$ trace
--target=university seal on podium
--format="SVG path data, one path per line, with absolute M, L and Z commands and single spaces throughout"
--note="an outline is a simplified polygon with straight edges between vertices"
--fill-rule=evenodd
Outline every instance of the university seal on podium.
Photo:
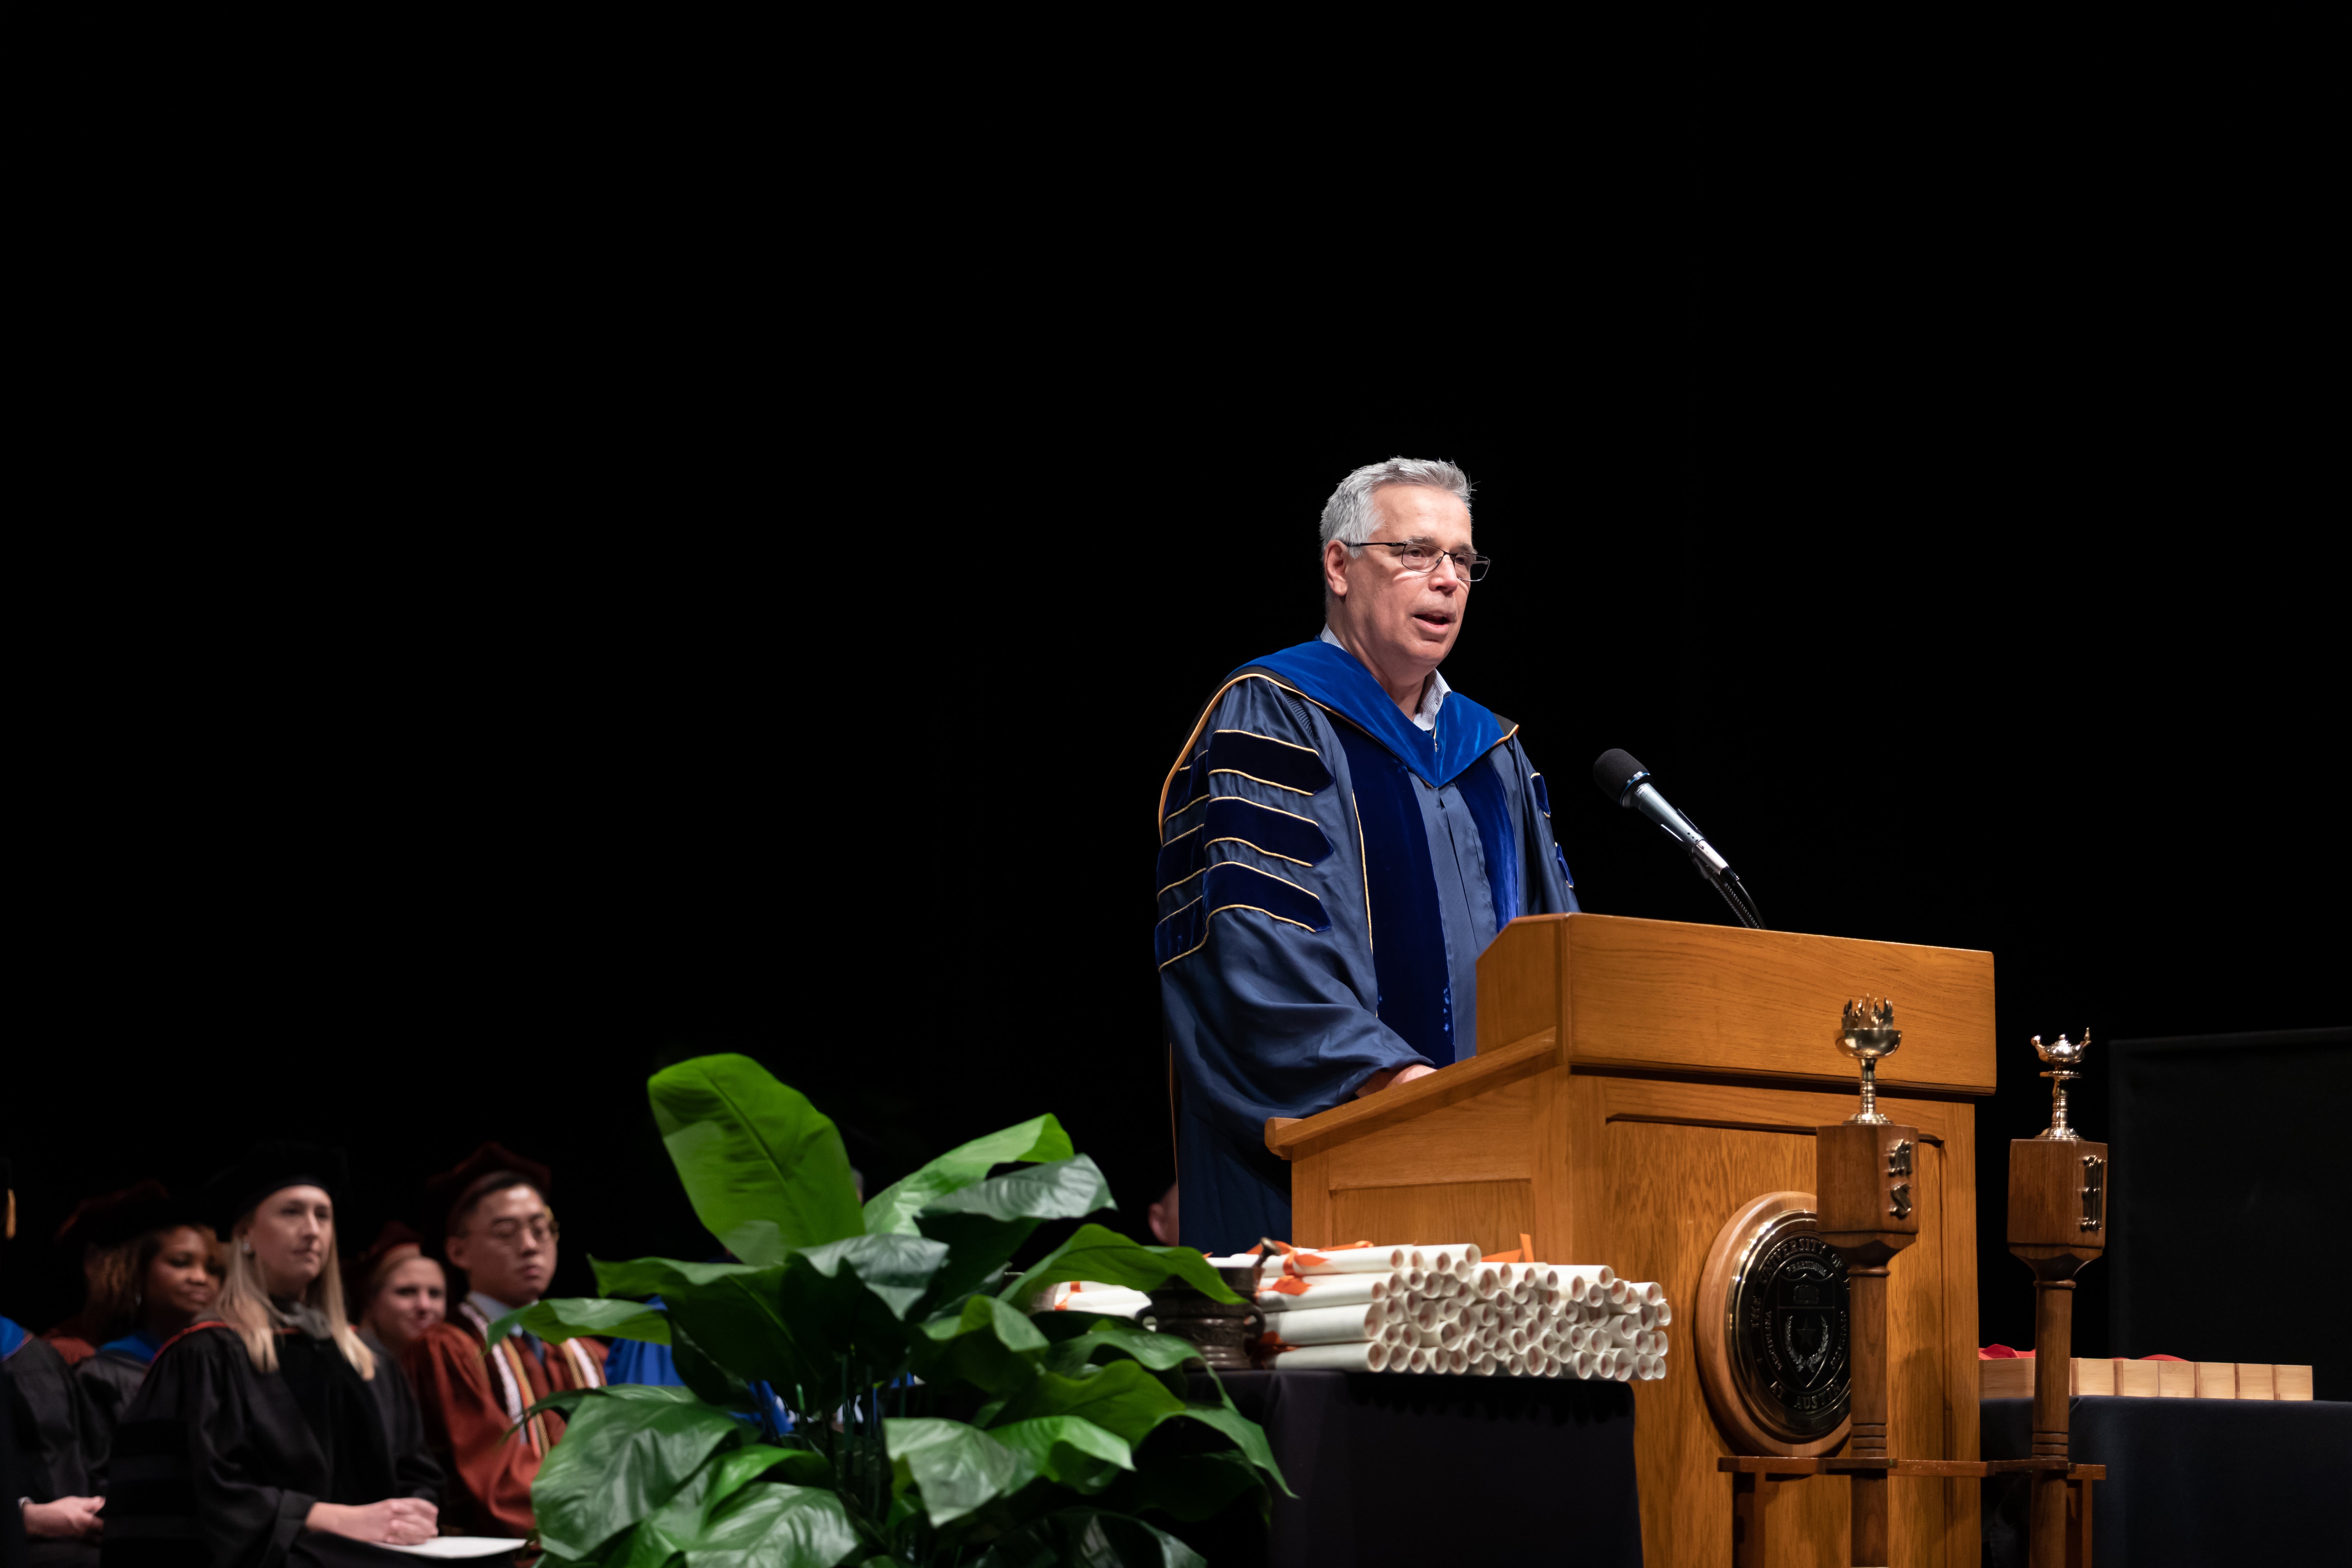
M 1845 1261 L 1816 1232 L 1813 1194 L 1785 1192 L 1766 1194 L 1742 1206 L 1719 1231 L 1706 1264 L 1694 1314 L 1702 1386 L 1718 1425 L 1737 1452 L 1814 1457 L 1832 1451 L 1845 1437 L 1850 1413 L 1848 1285 Z

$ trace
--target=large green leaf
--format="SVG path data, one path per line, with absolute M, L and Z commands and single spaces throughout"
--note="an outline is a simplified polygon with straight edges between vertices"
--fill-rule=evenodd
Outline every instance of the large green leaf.
M 901 1318 L 925 1294 L 948 1255 L 947 1246 L 926 1238 L 898 1235 L 856 1236 L 801 1251 L 792 1260 L 832 1279 L 846 1265 L 865 1288 L 889 1308 L 893 1317 Z
M 1055 1342 L 1043 1360 L 1045 1369 L 1070 1376 L 1108 1351 L 1123 1354 L 1155 1371 L 1168 1371 L 1200 1357 L 1199 1347 L 1173 1334 L 1140 1331 L 1119 1320 L 1099 1319 L 1087 1332 Z M 1043 1317 L 1059 1317 L 1066 1314 L 1039 1314 Z
M 1213 1405 L 1201 1403 L 1185 1403 L 1181 1409 L 1168 1413 L 1162 1419 L 1192 1419 L 1229 1437 L 1248 1463 L 1267 1476 L 1287 1494 L 1295 1497 L 1271 1452 L 1264 1429 L 1232 1407 L 1229 1394 L 1223 1405 Z
M 939 1384 L 964 1381 L 992 1394 L 1006 1394 L 1035 1374 L 1038 1352 L 1049 1343 L 1028 1316 L 991 1296 L 967 1298 L 959 1315 L 936 1317 L 921 1325 L 927 1343 L 915 1342 L 915 1370 L 926 1382 Z
M 1018 1490 L 1036 1473 L 1026 1457 L 962 1422 L 928 1418 L 893 1418 L 885 1421 L 886 1442 L 897 1478 L 919 1489 L 925 1510 L 934 1525 L 945 1525 L 973 1512 L 995 1498 Z
M 726 1503 L 685 1552 L 688 1568 L 834 1568 L 860 1551 L 859 1537 L 837 1495 L 824 1489 L 757 1482 Z
M 1009 1396 L 989 1419 L 992 1427 L 1057 1414 L 1080 1415 L 1132 1444 L 1139 1441 L 1160 1421 L 1185 1411 L 1185 1402 L 1169 1390 L 1141 1364 L 1126 1360 L 1072 1377 L 1045 1372 Z
M 1265 1482 L 1244 1455 L 1233 1449 L 1199 1453 L 1147 1453 L 1141 1456 L 1137 1476 L 1103 1500 L 1127 1510 L 1156 1510 L 1181 1521 L 1198 1521 L 1217 1516 L 1238 1497 L 1255 1490 L 1264 1508 Z
M 490 1325 L 487 1342 L 493 1346 L 512 1331 L 524 1330 L 553 1343 L 586 1334 L 665 1344 L 670 1342 L 669 1321 L 658 1311 L 637 1301 L 583 1298 L 576 1299 L 544 1299 L 528 1307 L 508 1312 Z
M 1131 1446 L 1115 1434 L 1079 1415 L 1055 1415 L 1029 1419 L 990 1428 L 988 1436 L 1024 1456 L 1041 1477 L 1085 1493 L 1097 1491 L 1120 1471 L 1132 1471 L 1135 1468 Z
M 780 1296 L 785 1268 L 646 1258 L 617 1262 L 592 1259 L 600 1289 L 611 1297 L 663 1297 L 667 1312 L 704 1354 L 743 1379 L 770 1381 L 782 1388 L 829 1381 L 832 1351 L 821 1343 L 804 1344 L 781 1311 Z
M 845 1356 L 885 1374 L 902 1365 L 915 1347 L 919 1324 L 902 1320 L 909 1308 L 925 1295 L 948 1250 L 944 1245 L 918 1237 L 879 1235 L 853 1237 L 792 1254 L 779 1283 L 777 1307 L 802 1347 L 828 1359 Z M 803 1381 L 826 1388 L 835 1374 L 817 1372 Z
M 845 1152 L 835 1125 L 800 1095 L 746 1056 L 716 1055 L 683 1062 L 656 1074 L 646 1086 L 657 1124 L 699 1219 L 736 1257 L 758 1266 L 780 1263 L 787 1251 L 859 1234 L 865 1229 Z
M 1135 1518 L 1081 1506 L 1062 1510 L 999 1538 L 971 1568 L 1206 1568 L 1205 1559 L 1181 1542 Z
M 660 1509 L 684 1488 L 713 1451 L 741 1442 L 746 1428 L 723 1411 L 694 1398 L 690 1390 L 623 1385 L 580 1403 L 534 1483 L 530 1493 L 542 1542 L 557 1557 L 583 1558 Z
M 832 1468 L 818 1454 L 760 1444 L 717 1454 L 667 1501 L 603 1553 L 613 1568 L 658 1568 L 698 1545 L 714 1524 L 714 1517 L 732 1496 L 765 1476 L 793 1484 L 831 1487 Z
M 1155 1289 L 1171 1279 L 1198 1289 L 1218 1302 L 1237 1303 L 1242 1299 L 1229 1289 L 1199 1252 L 1181 1247 L 1147 1247 L 1105 1226 L 1090 1224 L 1079 1226 L 1069 1239 L 999 1293 L 1001 1299 L 1021 1305 L 1046 1287 L 1062 1281 L 1081 1279 L 1145 1290 Z
M 981 1181 L 998 1163 L 1066 1160 L 1075 1153 L 1068 1138 L 1055 1117 L 1045 1115 L 971 1142 L 944 1154 L 875 1196 L 864 1207 L 864 1228 L 869 1233 L 915 1233 L 914 1215 L 940 1197 Z
M 1080 1217 L 1113 1205 L 1108 1186 L 1090 1157 L 1082 1156 L 1014 1171 L 942 1195 L 915 1216 L 921 1234 L 949 1245 L 950 1258 L 936 1281 L 933 1300 L 945 1303 L 992 1280 L 1044 1220 Z

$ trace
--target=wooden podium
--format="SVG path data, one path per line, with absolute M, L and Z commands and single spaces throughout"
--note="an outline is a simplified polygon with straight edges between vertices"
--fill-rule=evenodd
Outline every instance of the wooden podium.
M 1723 1222 L 1759 1194 L 1813 1189 L 1815 1128 L 1848 1117 L 1858 1104 L 1856 1074 L 1833 1046 L 1843 1002 L 1866 993 L 1893 999 L 1905 1039 L 1878 1067 L 1880 1110 L 1917 1131 L 1917 1239 L 1892 1274 L 1887 1355 L 1893 1375 L 1888 1445 L 1896 1458 L 1975 1460 L 1979 1454 L 1974 1100 L 1994 1090 L 1993 956 L 1979 952 L 1580 914 L 1514 921 L 1479 960 L 1476 1055 L 1409 1084 L 1309 1118 L 1269 1121 L 1265 1144 L 1293 1165 L 1294 1243 L 1473 1241 L 1487 1251 L 1513 1249 L 1526 1232 L 1543 1261 L 1609 1264 L 1623 1278 L 1661 1281 L 1676 1311 L 1666 1379 L 1633 1384 L 1645 1561 L 1654 1566 L 1727 1563 L 1732 1479 L 1715 1461 L 1737 1451 L 1710 1415 L 1695 1363 L 1700 1273 Z M 1978 1480 L 1959 1478 L 1898 1488 L 1892 1521 L 1893 1562 L 1970 1568 L 1979 1561 Z M 1847 1563 L 1848 1482 L 1837 1476 L 1774 1480 L 1771 1557 L 1776 1563 Z

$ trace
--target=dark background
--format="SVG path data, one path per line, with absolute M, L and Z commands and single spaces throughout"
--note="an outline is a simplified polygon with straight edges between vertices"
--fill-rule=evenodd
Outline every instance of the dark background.
M 0 1276 L 0 1310 L 38 1330 L 73 1307 L 79 1281 L 47 1239 L 76 1198 L 150 1174 L 189 1186 L 261 1135 L 306 1134 L 350 1150 L 347 1237 L 420 1213 L 420 1183 L 492 1136 L 555 1166 L 567 1292 L 588 1288 L 584 1257 L 707 1253 L 653 1131 L 641 1084 L 661 1064 L 708 1050 L 751 1052 L 838 1119 L 871 1189 L 964 1138 L 1050 1110 L 1108 1172 L 1131 1231 L 1171 1173 L 1150 927 L 1153 799 L 1200 703 L 1235 664 L 1316 634 L 1315 524 L 1349 468 L 1392 453 L 1454 458 L 1477 480 L 1477 543 L 1496 559 L 1447 678 L 1525 728 L 1586 909 L 1678 921 L 1729 920 L 1668 845 L 1581 782 L 1601 749 L 1627 747 L 1729 855 L 1775 928 L 1990 950 L 1998 955 L 2000 1092 L 1979 1114 L 1983 1339 L 2031 1342 L 2028 1277 L 2001 1249 L 2004 1142 L 2044 1121 L 2028 1035 L 2177 1036 L 2340 1024 L 2342 731 L 2342 432 L 2319 368 L 2342 363 L 2305 219 L 2208 169 L 2155 206 L 2035 207 L 2010 244 L 1907 207 L 1898 231 L 1797 253 L 1752 218 L 1772 191 L 1732 153 L 1704 214 L 1614 237 L 1556 216 L 1578 259 L 1520 233 L 1449 234 L 1443 274 L 1370 242 L 1282 264 L 1185 228 L 1129 288 L 1085 248 L 1026 272 L 894 270 L 871 290 L 812 289 L 748 322 L 682 300 L 620 334 L 560 331 L 516 273 L 514 332 L 464 336 L 389 304 L 348 362 L 294 345 L 252 374 L 266 429 L 242 428 L 202 378 L 93 403 L 110 431 L 193 420 L 135 461 L 87 437 L 88 472 L 127 464 L 168 521 L 123 531 L 105 478 L 57 492 L 65 556 L 16 576 L 17 995 L 0 1109 L 23 1224 Z M 2107 1344 L 2097 1268 L 2075 1316 L 2077 1352 L 2234 1356 L 2231 1343 Z M 2107 1110 L 2095 1047 L 2074 1121 L 2099 1137 Z M 2216 1141 L 2244 1128 L 2237 1100 L 2210 1108 Z

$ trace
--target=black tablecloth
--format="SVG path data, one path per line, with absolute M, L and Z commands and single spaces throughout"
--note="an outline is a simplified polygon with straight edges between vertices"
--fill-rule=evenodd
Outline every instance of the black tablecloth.
M 1262 1425 L 1297 1499 L 1276 1496 L 1270 1541 L 1254 1520 L 1231 1517 L 1181 1532 L 1218 1568 L 1271 1561 L 1287 1565 L 1410 1563 L 1419 1568 L 1524 1550 L 1571 1553 L 1580 1568 L 1640 1564 L 1643 1561 L 1634 1463 L 1633 1389 L 1627 1384 L 1545 1379 L 1290 1372 L 1223 1373 L 1223 1381 L 1241 1412 Z
M 2070 1400 L 2071 1454 L 2075 1462 L 2107 1465 L 2109 1479 L 2094 1488 L 2094 1557 L 2099 1568 L 2202 1568 L 2229 1563 L 2314 1563 L 2352 1562 L 2352 1403 L 2137 1397 L 2079 1396 Z M 1990 1568 L 2025 1564 L 2026 1480 L 2022 1476 L 1990 1479 L 1983 1491 L 1985 1560 Z M 2031 1457 L 2031 1399 L 1983 1400 L 1980 1414 L 1982 1457 L 1989 1459 Z

